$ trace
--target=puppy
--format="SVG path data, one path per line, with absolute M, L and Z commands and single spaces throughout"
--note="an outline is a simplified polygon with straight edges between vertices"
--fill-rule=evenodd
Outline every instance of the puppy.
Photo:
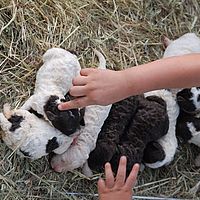
M 5 104 L 3 109 L 3 113 L 0 113 L 0 125 L 3 131 L 4 131 L 2 135 L 2 139 L 8 147 L 14 151 L 16 151 L 19 155 L 27 157 L 31 159 L 37 159 L 43 156 L 47 155 L 52 152 L 60 154 L 66 151 L 69 147 L 73 141 L 76 136 L 69 137 L 63 134 L 58 130 L 52 126 L 46 121 L 38 117 L 34 114 L 29 112 L 30 111 L 20 109 L 16 110 L 11 110 L 9 105 Z
M 77 109 L 61 111 L 57 108 L 59 103 L 69 100 L 69 95 L 65 96 L 69 90 L 72 85 L 72 79 L 80 73 L 81 68 L 77 56 L 63 49 L 59 48 L 51 48 L 44 54 L 43 59 L 44 64 L 40 68 L 37 73 L 36 78 L 34 94 L 25 102 L 21 109 L 28 110 L 31 112 L 33 112 L 39 116 L 41 116 L 64 134 L 69 135 L 74 133 L 80 127 L 79 123 L 83 117 L 80 109 Z

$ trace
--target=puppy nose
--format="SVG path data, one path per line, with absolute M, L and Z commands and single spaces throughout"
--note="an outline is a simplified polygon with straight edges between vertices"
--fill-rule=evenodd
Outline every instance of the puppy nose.
M 62 168 L 58 165 L 51 165 L 54 171 L 61 173 L 62 172 Z

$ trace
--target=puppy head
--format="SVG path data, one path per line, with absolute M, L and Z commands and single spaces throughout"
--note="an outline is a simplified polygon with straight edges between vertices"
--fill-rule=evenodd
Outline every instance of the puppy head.
M 0 113 L 0 125 L 2 129 L 4 132 L 2 136 L 2 140 L 4 141 L 7 146 L 13 150 L 16 150 L 18 154 L 22 155 L 29 157 L 29 152 L 25 152 L 27 151 L 21 149 L 21 146 L 23 146 L 23 143 L 27 136 L 27 132 L 30 128 L 31 124 L 27 123 L 29 120 L 30 122 L 32 121 L 27 119 L 30 117 L 29 114 L 31 115 L 28 111 L 22 110 L 11 110 L 9 104 L 5 104 L 3 107 L 3 113 Z
M 9 105 L 5 104 L 3 108 L 3 113 L 0 113 L 0 125 L 3 131 L 2 139 L 9 148 L 17 152 L 20 156 L 27 157 L 32 159 L 36 159 L 48 154 L 55 149 L 59 147 L 58 141 L 56 141 L 56 138 L 51 136 L 48 138 L 43 132 L 49 134 L 51 126 L 48 123 L 26 110 L 18 109 L 20 110 L 11 110 Z M 45 126 L 46 130 L 40 130 L 44 128 Z
M 177 101 L 179 106 L 181 110 L 187 113 L 193 114 L 197 114 L 200 110 L 200 87 L 191 87 L 193 88 L 188 88 L 184 89 L 177 93 Z
M 71 171 L 79 167 L 80 167 L 80 163 L 82 158 L 82 156 L 80 156 L 80 154 L 84 153 L 76 150 L 77 149 L 76 147 L 74 151 L 73 148 L 69 148 L 69 150 L 60 155 L 56 154 L 55 154 L 51 157 L 49 161 L 50 161 L 51 167 L 54 171 L 58 172 L 62 172 Z
M 59 99 L 59 97 L 55 95 L 51 95 L 53 96 L 50 96 L 44 107 L 44 110 L 47 117 L 51 122 L 53 126 L 64 134 L 68 136 L 76 132 L 76 130 L 80 128 L 80 125 L 84 125 L 83 118 L 84 113 L 82 112 L 83 110 L 78 109 L 74 109 L 66 110 L 62 111 L 58 109 L 58 104 L 62 102 L 65 102 L 71 99 L 69 97 L 67 94 L 65 97 L 67 99 Z

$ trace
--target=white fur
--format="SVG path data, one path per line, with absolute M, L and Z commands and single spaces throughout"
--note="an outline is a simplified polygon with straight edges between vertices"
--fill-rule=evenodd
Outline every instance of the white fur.
M 200 89 L 196 87 L 193 87 L 191 88 L 192 96 L 190 99 L 190 101 L 191 99 L 196 109 L 196 111 L 199 111 L 200 109 L 200 101 L 199 103 L 198 98 L 200 94 Z
M 47 119 L 43 107 L 51 95 L 57 95 L 61 99 L 65 99 L 64 96 L 69 90 L 72 85 L 72 79 L 80 73 L 81 68 L 77 58 L 75 55 L 63 49 L 59 48 L 51 48 L 44 54 L 43 59 L 44 64 L 40 68 L 37 73 L 36 78 L 34 94 L 29 98 L 21 108 L 22 109 L 28 110 L 32 108 L 40 114 L 44 116 L 47 121 Z
M 32 159 L 36 159 L 46 155 L 46 145 L 48 141 L 54 137 L 56 137 L 59 144 L 59 147 L 53 151 L 57 154 L 65 153 L 60 156 L 58 154 L 54 159 L 55 162 L 62 162 L 59 158 L 63 157 L 64 163 L 63 167 L 70 170 L 82 166 L 86 161 L 91 150 L 95 149 L 96 140 L 104 121 L 107 117 L 111 106 L 88 106 L 85 111 L 84 121 L 86 125 L 76 132 L 71 137 L 66 136 L 52 126 L 46 121 L 37 117 L 26 110 L 31 107 L 37 110 L 37 112 L 44 115 L 43 106 L 49 95 L 56 94 L 63 98 L 63 95 L 70 89 L 72 78 L 78 74 L 80 69 L 80 66 L 76 57 L 70 53 L 62 49 L 53 48 L 47 51 L 43 57 L 44 61 L 44 65 L 40 69 L 37 74 L 36 81 L 36 86 L 34 95 L 25 103 L 22 109 L 10 111 L 10 109 L 6 107 L 4 108 L 5 112 L 0 114 L 0 125 L 4 131 L 4 135 L 3 140 L 12 150 L 16 150 L 20 155 L 20 149 L 28 153 Z M 12 115 L 24 116 L 24 120 L 20 124 L 21 127 L 17 128 L 14 132 L 10 132 L 11 123 L 7 119 Z M 101 53 L 95 50 L 94 51 L 99 58 L 100 68 L 105 69 L 105 59 Z M 81 135 L 77 139 L 77 144 L 73 145 L 69 148 L 73 140 L 77 135 Z M 89 173 L 90 169 L 85 164 L 85 172 Z
M 21 127 L 12 132 L 9 131 L 10 123 L 2 113 L 0 117 L 0 124 L 2 128 L 5 132 L 5 136 L 3 139 L 8 146 L 13 150 L 17 148 L 25 151 L 30 154 L 32 159 L 36 159 L 41 157 L 47 155 L 46 150 L 46 145 L 48 141 L 54 137 L 56 137 L 59 143 L 59 147 L 52 152 L 60 154 L 67 150 L 71 144 L 76 134 L 79 134 L 79 131 L 69 137 L 64 135 L 48 123 L 43 120 L 38 118 L 32 114 L 26 111 L 32 108 L 47 119 L 43 107 L 51 95 L 57 95 L 60 99 L 64 99 L 64 95 L 68 92 L 72 84 L 72 79 L 79 74 L 81 69 L 80 65 L 76 56 L 65 50 L 60 48 L 53 48 L 48 50 L 43 57 L 44 63 L 38 71 L 36 76 L 36 80 L 34 93 L 25 103 L 20 110 L 12 111 L 18 115 L 25 117 L 25 118 L 21 124 L 20 123 Z
M 87 160 L 91 151 L 95 148 L 97 138 L 103 124 L 109 113 L 111 106 L 112 105 L 104 106 L 93 105 L 91 106 L 86 107 L 84 116 L 85 126 L 81 128 L 80 133 L 78 137 L 75 145 L 70 146 L 68 150 L 62 154 L 54 156 L 51 161 L 51 165 L 54 170 L 58 172 L 66 171 L 70 171 L 77 168 L 82 167 L 87 176 L 91 175 L 91 172 L 87 164 Z M 100 69 L 104 69 L 106 68 L 105 63 L 106 65 L 105 58 L 100 53 L 94 50 L 99 59 L 99 67 Z
M 178 56 L 186 54 L 195 53 L 199 53 L 200 51 L 200 38 L 195 35 L 197 34 L 191 33 L 187 33 L 177 39 L 173 41 L 171 41 L 165 50 L 164 55 L 163 57 L 165 58 L 167 57 Z
M 176 40 L 172 41 L 166 49 L 164 55 L 164 57 L 178 56 L 186 54 L 195 53 L 200 53 L 200 39 L 196 34 L 192 33 L 187 33 Z M 187 125 L 192 135 L 192 138 L 187 142 L 195 144 L 198 146 L 200 146 L 200 135 L 198 131 L 196 131 L 196 130 L 192 123 L 187 123 Z M 194 87 L 190 91 L 194 94 L 193 95 L 191 99 L 197 109 L 198 110 L 200 106 L 200 103 L 197 101 L 199 93 L 200 90 L 198 88 Z M 183 89 L 184 88 L 177 88 L 171 90 L 174 96 L 176 96 L 177 92 Z M 200 166 L 200 155 L 196 158 L 195 162 L 197 166 Z M 199 118 L 199 114 L 195 116 Z
M 72 54 L 62 49 L 53 48 L 47 51 L 43 57 L 44 64 L 37 73 L 36 82 L 36 86 L 34 94 L 24 105 L 22 109 L 11 111 L 6 107 L 4 108 L 5 112 L 0 114 L 0 125 L 4 131 L 4 135 L 3 140 L 11 149 L 16 150 L 20 155 L 20 149 L 28 153 L 32 159 L 36 159 L 46 155 L 46 145 L 48 141 L 54 137 L 56 137 L 60 146 L 52 152 L 59 154 L 66 152 L 61 155 L 57 155 L 53 160 L 59 164 L 62 162 L 61 157 L 63 157 L 63 167 L 70 170 L 82 166 L 86 161 L 91 150 L 95 149 L 96 140 L 104 121 L 107 117 L 111 106 L 89 106 L 86 108 L 84 117 L 85 125 L 81 129 L 77 131 L 70 137 L 64 135 L 52 126 L 46 121 L 37 117 L 26 110 L 31 107 L 44 116 L 43 106 L 48 97 L 53 94 L 58 95 L 62 99 L 71 86 L 72 78 L 78 74 L 80 70 L 80 66 L 76 57 Z M 24 120 L 20 124 L 21 127 L 17 128 L 14 132 L 10 132 L 11 123 L 7 119 L 12 115 L 24 116 Z M 94 51 L 99 59 L 99 68 L 105 69 L 105 59 L 101 53 L 95 50 Z M 73 145 L 69 148 L 74 138 L 79 134 L 76 145 Z M 85 164 L 85 169 L 87 173 L 91 170 Z
M 165 159 L 161 161 L 159 161 L 155 163 L 151 163 L 151 164 L 146 163 L 144 164 L 151 168 L 157 168 L 170 163 L 174 158 L 175 153 L 178 145 L 175 131 L 176 121 L 179 113 L 179 109 L 178 105 L 173 97 L 171 92 L 168 91 L 163 89 L 164 90 L 158 90 L 145 93 L 145 97 L 153 95 L 157 96 L 161 98 L 166 102 L 167 106 L 167 112 L 169 120 L 169 128 L 167 134 L 162 137 L 162 138 L 158 140 L 158 142 L 162 147 L 165 153 Z
M 10 148 L 15 151 L 22 156 L 25 156 L 19 151 L 21 150 L 29 154 L 31 159 L 37 159 L 43 156 L 47 155 L 46 150 L 46 146 L 49 140 L 56 136 L 59 147 L 52 152 L 54 152 L 58 154 L 62 153 L 69 148 L 69 147 L 73 140 L 73 137 L 70 137 L 66 136 L 52 126 L 47 122 L 46 121 L 39 118 L 29 112 L 25 110 L 15 110 L 11 112 L 15 115 L 21 116 L 25 119 L 20 123 L 20 127 L 15 130 L 14 132 L 9 131 L 10 128 L 12 124 L 9 122 L 3 113 L 0 113 L 0 125 L 4 132 L 2 138 L 6 145 Z
M 194 123 L 188 122 L 187 121 L 187 126 L 189 130 L 192 135 L 192 138 L 189 140 L 187 141 L 190 143 L 192 143 L 200 147 L 200 131 L 197 131 L 193 124 Z

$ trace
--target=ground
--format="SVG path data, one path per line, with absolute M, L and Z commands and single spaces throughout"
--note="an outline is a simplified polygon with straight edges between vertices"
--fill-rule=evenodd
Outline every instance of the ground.
M 40 65 L 43 53 L 50 47 L 60 47 L 75 51 L 79 58 L 82 67 L 97 66 L 91 47 L 103 52 L 106 58 L 108 68 L 118 70 L 134 66 L 161 58 L 164 50 L 161 39 L 164 34 L 173 40 L 187 32 L 194 32 L 199 36 L 200 24 L 200 0 L 172 0 L 168 1 L 156 0 L 152 1 L 140 0 L 29 0 L 0 0 L 0 112 L 2 109 L 2 105 L 7 102 L 11 103 L 12 107 L 18 107 L 33 93 L 36 72 Z M 0 142 L 0 199 L 13 200 L 29 199 L 98 199 L 91 195 L 97 192 L 96 184 L 99 174 L 95 174 L 93 178 L 88 179 L 81 174 L 79 170 L 61 174 L 51 171 L 47 157 L 39 160 L 30 162 L 29 160 L 21 158 L 7 148 L 4 144 Z M 154 170 L 147 168 L 139 174 L 138 183 L 135 189 L 135 195 L 198 199 L 199 193 L 194 191 L 200 180 L 200 169 L 194 167 L 194 159 L 199 149 L 193 146 L 185 144 L 179 146 L 175 159 L 169 166 Z M 65 194 L 68 192 L 92 194 L 88 196 L 80 196 Z

